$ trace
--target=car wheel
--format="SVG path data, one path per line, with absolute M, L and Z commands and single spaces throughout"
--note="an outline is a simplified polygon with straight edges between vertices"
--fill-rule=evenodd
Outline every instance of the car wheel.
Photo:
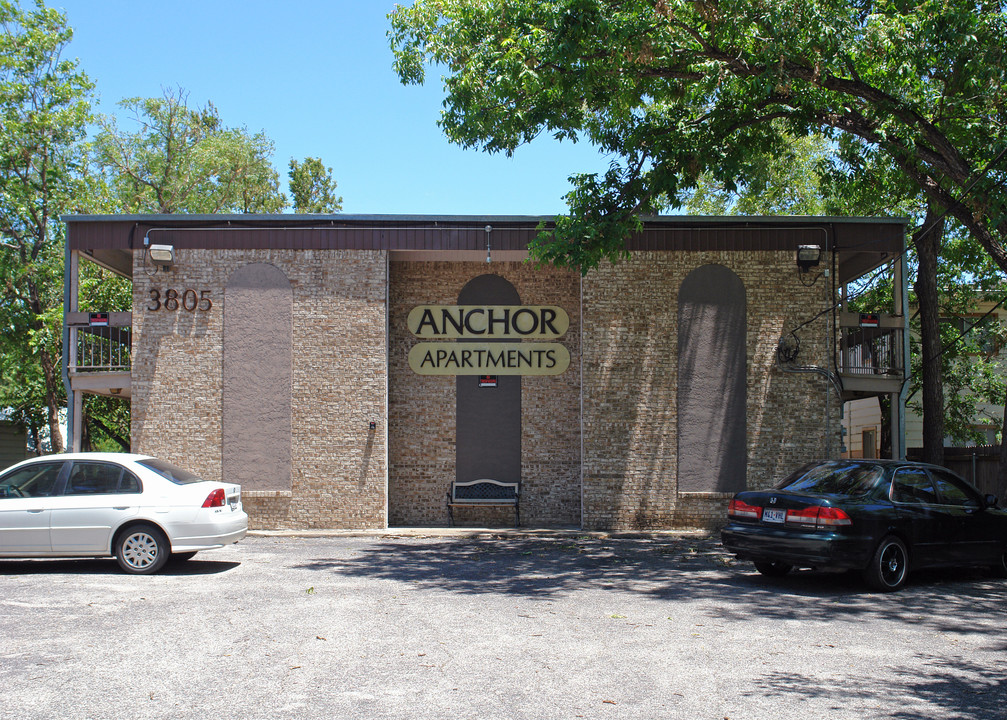
M 769 577 L 782 577 L 786 575 L 792 570 L 793 566 L 780 562 L 766 562 L 756 561 L 754 564 L 758 572 Z
M 864 572 L 864 579 L 871 588 L 884 592 L 889 592 L 897 590 L 902 587 L 907 577 L 909 564 L 909 556 L 905 545 L 898 537 L 888 536 L 881 541 L 870 563 Z
M 172 562 L 181 561 L 185 561 L 189 560 L 194 557 L 198 553 L 195 551 L 190 551 L 188 552 L 172 553 L 170 558 Z
M 1001 554 L 999 563 L 992 566 L 992 571 L 995 577 L 1007 578 L 1007 548 Z
M 129 528 L 120 533 L 116 541 L 115 552 L 118 564 L 125 572 L 133 574 L 153 574 L 160 570 L 170 558 L 170 545 L 167 538 L 161 530 L 149 525 L 137 525 Z

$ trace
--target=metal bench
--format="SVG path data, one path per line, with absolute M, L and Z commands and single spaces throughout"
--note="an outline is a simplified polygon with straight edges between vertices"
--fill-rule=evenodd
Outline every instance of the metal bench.
M 480 479 L 471 481 L 460 482 L 456 481 L 452 483 L 448 493 L 447 504 L 449 515 L 449 525 L 453 525 L 453 507 L 460 507 L 513 506 L 515 511 L 515 527 L 520 526 L 519 495 L 519 482 L 505 482 L 489 479 Z

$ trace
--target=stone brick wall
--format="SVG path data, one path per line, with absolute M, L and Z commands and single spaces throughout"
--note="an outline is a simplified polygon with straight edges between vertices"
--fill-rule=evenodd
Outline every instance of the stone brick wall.
M 389 521 L 390 525 L 441 526 L 448 524 L 446 496 L 455 475 L 455 377 L 419 376 L 410 369 L 407 360 L 409 348 L 417 341 L 410 333 L 405 319 L 414 306 L 436 304 L 455 305 L 461 289 L 472 279 L 487 272 L 498 273 L 514 285 L 524 305 L 557 305 L 570 314 L 570 329 L 559 341 L 571 352 L 571 367 L 560 376 L 522 377 L 522 473 L 521 508 L 522 524 L 530 526 L 580 525 L 580 368 L 579 275 L 560 269 L 536 270 L 524 263 L 392 262 L 390 266 L 389 449 Z M 458 524 L 505 525 L 513 522 L 512 510 L 459 508 L 455 513 Z
M 570 526 L 615 530 L 715 526 L 724 520 L 728 494 L 679 492 L 676 401 L 678 288 L 691 270 L 714 262 L 730 268 L 744 282 L 747 313 L 747 487 L 767 487 L 800 463 L 825 454 L 827 435 L 836 449 L 840 437 L 839 402 L 821 375 L 785 373 L 774 365 L 778 338 L 830 305 L 829 284 L 823 277 L 808 288 L 799 282 L 791 252 L 640 252 L 624 263 L 604 265 L 584 278 L 564 269 L 535 269 L 525 263 L 391 262 L 379 251 L 262 250 L 179 250 L 174 270 L 148 275 L 139 252 L 134 261 L 132 440 L 134 449 L 176 462 L 209 479 L 222 479 L 222 379 L 224 293 L 229 275 L 246 263 L 270 263 L 285 274 L 293 294 L 291 489 L 246 491 L 245 504 L 255 528 L 380 528 L 389 525 L 443 526 L 447 523 L 446 493 L 455 475 L 455 377 L 417 376 L 408 366 L 407 353 L 415 341 L 405 324 L 409 310 L 418 305 L 454 304 L 467 281 L 489 270 L 513 283 L 525 305 L 560 305 L 572 322 L 562 341 L 571 354 L 571 365 L 563 375 L 522 378 L 522 520 L 526 526 Z M 800 365 L 829 365 L 827 314 L 802 327 Z M 163 308 L 167 289 L 208 291 L 209 311 Z M 511 511 L 458 509 L 459 524 L 507 525 Z M 159 291 L 163 307 L 152 311 L 151 290 Z
M 800 463 L 826 454 L 826 395 L 830 394 L 829 433 L 835 449 L 839 441 L 840 404 L 824 377 L 812 374 L 787 374 L 774 367 L 777 344 L 784 332 L 813 317 L 829 305 L 829 283 L 824 277 L 808 288 L 799 282 L 792 252 L 635 252 L 631 260 L 615 265 L 604 264 L 584 279 L 584 361 L 584 528 L 589 529 L 638 529 L 691 526 L 708 527 L 723 523 L 729 495 L 714 493 L 677 493 L 677 420 L 676 413 L 678 288 L 690 271 L 707 263 L 723 264 L 739 276 L 745 285 L 747 308 L 747 487 L 767 487 Z M 826 315 L 801 328 L 801 364 L 828 366 Z
M 222 376 L 224 292 L 229 275 L 246 263 L 267 263 L 276 266 L 290 281 L 293 295 L 292 420 L 292 486 L 290 492 L 249 491 L 243 500 L 253 528 L 290 528 L 331 527 L 378 528 L 386 526 L 386 266 L 385 253 L 376 251 L 300 250 L 238 250 L 216 251 L 179 249 L 174 269 L 149 276 L 140 252 L 134 258 L 133 365 L 132 370 L 132 445 L 136 452 L 152 454 L 180 464 L 207 479 L 222 480 Z M 152 309 L 151 290 L 158 290 L 162 301 L 168 289 L 207 291 L 212 307 L 207 311 Z

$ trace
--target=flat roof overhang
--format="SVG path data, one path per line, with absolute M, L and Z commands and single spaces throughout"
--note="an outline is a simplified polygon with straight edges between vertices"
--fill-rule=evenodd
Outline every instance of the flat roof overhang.
M 66 224 L 68 245 L 103 266 L 124 276 L 132 276 L 132 252 L 143 248 L 145 236 L 151 244 L 173 244 L 176 248 L 227 249 L 338 249 L 391 251 L 393 259 L 423 260 L 447 257 L 478 260 L 485 256 L 487 239 L 499 260 L 523 258 L 540 228 L 553 226 L 554 216 L 317 215 L 283 214 L 257 215 L 68 215 L 61 218 Z M 905 250 L 906 218 L 781 217 L 705 217 L 676 215 L 643 218 L 644 228 L 625 243 L 629 251 L 796 250 L 799 244 L 816 244 L 837 252 L 838 280 L 847 283 L 896 258 Z

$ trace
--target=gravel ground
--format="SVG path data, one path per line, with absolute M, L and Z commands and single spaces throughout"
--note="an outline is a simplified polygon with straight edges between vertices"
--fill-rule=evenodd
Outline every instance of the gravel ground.
M 890 595 L 869 593 L 855 576 L 801 572 L 773 581 L 727 556 L 715 538 L 700 536 L 610 537 L 573 533 L 464 536 L 383 535 L 322 537 L 248 537 L 236 546 L 201 554 L 152 578 L 123 575 L 112 560 L 0 561 L 0 717 L 21 720 L 37 718 L 236 718 L 472 718 L 739 719 L 750 718 L 986 718 L 1002 716 L 1007 696 L 1007 584 L 974 571 L 914 574 L 903 591 Z

